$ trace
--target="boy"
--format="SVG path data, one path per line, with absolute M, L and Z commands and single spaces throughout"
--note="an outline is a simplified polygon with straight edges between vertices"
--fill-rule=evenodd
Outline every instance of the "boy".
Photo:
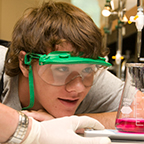
M 36 116 L 33 117 L 40 121 L 46 119 L 56 118 L 78 114 L 78 115 L 92 113 L 89 115 L 97 119 L 108 128 L 114 128 L 115 118 L 120 99 L 123 86 L 123 82 L 99 65 L 107 66 L 111 66 L 101 58 L 107 55 L 109 51 L 102 47 L 102 37 L 99 29 L 88 15 L 78 8 L 70 4 L 61 2 L 49 2 L 44 4 L 40 7 L 27 10 L 20 20 L 17 22 L 13 31 L 11 45 L 5 62 L 4 85 L 4 89 L 1 96 L 2 103 L 11 107 L 17 110 L 26 109 L 33 110 L 37 112 Z M 39 113 L 41 109 L 47 112 L 46 115 Z M 52 61 L 48 61 L 52 59 Z

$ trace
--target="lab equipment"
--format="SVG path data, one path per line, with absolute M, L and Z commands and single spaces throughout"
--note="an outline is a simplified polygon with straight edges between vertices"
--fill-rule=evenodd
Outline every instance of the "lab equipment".
M 129 22 L 127 23 L 131 24 L 131 22 L 135 22 L 137 30 L 137 54 L 138 58 L 140 58 L 141 48 L 141 43 L 142 35 L 142 31 L 144 24 L 144 18 L 143 11 L 142 2 L 143 4 L 142 0 L 137 0 L 137 12 L 136 16 L 131 16 Z
M 144 63 L 127 63 L 126 66 L 126 74 L 125 85 L 123 90 L 122 95 L 120 102 L 119 107 L 117 114 L 115 125 L 116 129 L 121 132 L 125 132 L 136 133 L 144 134 Z

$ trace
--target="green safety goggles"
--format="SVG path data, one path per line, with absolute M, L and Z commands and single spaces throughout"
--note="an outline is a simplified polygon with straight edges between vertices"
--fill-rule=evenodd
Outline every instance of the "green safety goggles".
M 99 57 L 96 59 L 89 58 L 85 58 L 78 56 L 73 56 L 72 57 L 71 52 L 61 51 L 54 51 L 48 54 L 49 55 L 43 54 L 27 53 L 25 56 L 24 62 L 25 64 L 30 66 L 29 69 L 29 77 L 30 97 L 30 105 L 27 107 L 22 109 L 28 109 L 33 107 L 34 103 L 34 93 L 33 76 L 32 67 L 31 65 L 32 59 L 39 59 L 39 63 L 37 64 L 37 68 L 38 74 L 42 80 L 51 85 L 58 86 L 66 85 L 72 82 L 77 78 L 80 78 L 84 86 L 87 87 L 92 86 L 93 84 L 94 77 L 99 67 L 100 66 L 104 66 L 108 67 L 112 65 L 111 64 L 105 61 L 105 58 Z

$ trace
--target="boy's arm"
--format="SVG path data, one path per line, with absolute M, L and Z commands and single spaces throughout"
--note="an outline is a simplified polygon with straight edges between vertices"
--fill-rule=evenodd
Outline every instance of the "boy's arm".
M 84 138 L 75 134 L 75 131 L 80 128 L 85 128 L 90 127 L 94 129 L 104 129 L 103 125 L 94 119 L 93 119 L 89 117 L 84 117 L 72 116 L 70 117 L 65 117 L 57 119 L 47 121 L 39 122 L 31 118 L 29 118 L 29 122 L 28 129 L 22 144 L 26 144 L 31 143 L 31 144 L 42 143 L 61 143 L 66 144 L 71 141 L 71 143 L 75 144 L 76 143 L 81 143 L 85 144 L 89 143 L 96 143 L 94 144 L 101 143 L 110 144 L 111 142 L 109 138 L 108 137 Z M 0 143 L 2 143 L 7 142 L 16 130 L 19 122 L 19 113 L 15 110 L 0 103 L 0 111 L 1 109 L 0 116 L 0 131 L 2 131 L 2 133 L 0 133 Z
M 9 140 L 9 139 L 14 133 L 18 125 L 19 119 L 19 115 L 17 111 L 7 106 L 0 103 L 0 131 L 4 131 L 0 133 L 0 143 L 3 142 L 5 142 Z M 25 136 L 26 138 L 31 128 L 31 121 L 29 118 L 29 124 L 27 132 Z

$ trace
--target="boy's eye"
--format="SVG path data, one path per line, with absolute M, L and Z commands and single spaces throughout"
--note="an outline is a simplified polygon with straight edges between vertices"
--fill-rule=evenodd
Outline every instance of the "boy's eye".
M 68 72 L 69 68 L 67 67 L 59 67 L 55 69 L 58 71 L 61 72 Z
M 84 69 L 83 72 L 85 73 L 89 73 L 93 72 L 93 69 L 90 67 L 88 67 Z

